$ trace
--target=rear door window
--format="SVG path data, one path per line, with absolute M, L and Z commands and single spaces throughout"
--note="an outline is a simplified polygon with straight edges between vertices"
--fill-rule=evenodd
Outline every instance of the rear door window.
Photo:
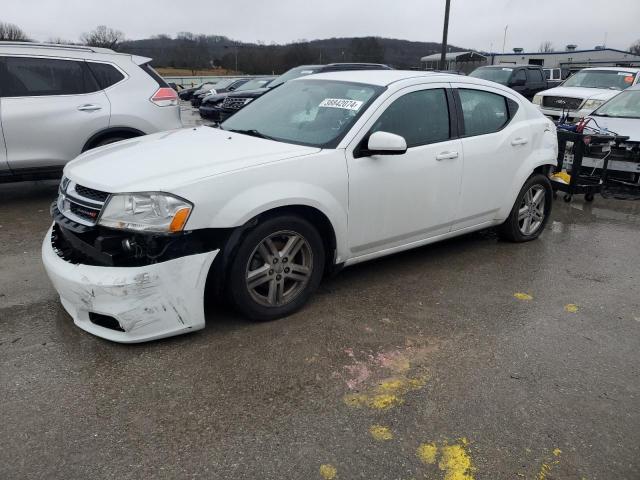
M 29 57 L 6 57 L 1 61 L 5 64 L 2 69 L 4 74 L 3 89 L 3 97 L 71 95 L 88 93 L 100 90 L 98 84 L 83 61 L 53 59 Z
M 493 133 L 498 131 L 505 127 L 517 109 L 517 103 L 512 101 L 508 101 L 505 97 L 488 91 L 471 89 L 459 89 L 458 92 L 464 120 L 464 136 L 473 136 Z
M 408 147 L 412 147 L 444 141 L 450 139 L 449 111 L 445 89 L 429 89 L 408 93 L 394 101 L 385 111 L 376 122 L 370 133 L 381 131 L 397 134 L 404 137 Z
M 85 62 L 91 71 L 101 89 L 105 89 L 119 82 L 124 79 L 124 75 L 116 68 L 112 65 L 108 64 L 92 62 Z

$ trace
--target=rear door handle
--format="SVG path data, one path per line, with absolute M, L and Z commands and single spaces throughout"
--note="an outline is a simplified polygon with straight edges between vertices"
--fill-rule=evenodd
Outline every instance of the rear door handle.
M 514 146 L 524 145 L 528 143 L 528 140 L 525 138 L 518 137 L 511 141 L 511 145 Z
M 453 159 L 458 158 L 458 152 L 449 151 L 445 151 L 440 153 L 436 155 L 436 161 L 440 161 L 448 159 Z
M 100 110 L 102 109 L 102 107 L 98 105 L 92 104 L 86 104 L 77 107 L 77 110 L 82 111 L 88 111 L 88 112 Z

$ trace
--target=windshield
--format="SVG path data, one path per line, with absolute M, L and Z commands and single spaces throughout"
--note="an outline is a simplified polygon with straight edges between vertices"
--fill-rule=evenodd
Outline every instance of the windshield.
M 334 148 L 358 118 L 383 89 L 377 86 L 347 82 L 319 80 L 299 80 L 292 82 L 288 82 L 276 89 L 272 90 L 250 103 L 232 116 L 221 125 L 222 129 L 240 132 L 284 142 L 324 148 Z
M 511 76 L 513 69 L 505 67 L 501 68 L 494 68 L 482 67 L 473 71 L 469 76 L 496 82 L 507 86 L 508 81 Z
M 631 72 L 623 72 L 611 70 L 581 70 L 567 80 L 561 85 L 565 87 L 579 87 L 624 90 L 633 84 L 635 78 L 635 74 Z
M 640 119 L 640 90 L 624 91 L 596 110 L 592 115 L 599 116 Z
M 241 91 L 258 89 L 263 88 L 272 80 L 268 79 L 255 79 L 247 82 L 242 85 L 235 90 L 236 92 Z
M 315 66 L 304 66 L 302 67 L 298 67 L 291 69 L 273 80 L 273 82 L 268 86 L 271 88 L 275 87 L 290 80 L 303 76 L 312 74 L 319 70 L 319 67 Z

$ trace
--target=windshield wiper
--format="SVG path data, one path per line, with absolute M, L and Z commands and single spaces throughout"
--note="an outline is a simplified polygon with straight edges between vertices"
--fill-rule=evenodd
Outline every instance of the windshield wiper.
M 231 132 L 243 134 L 256 137 L 259 138 L 271 140 L 275 140 L 274 138 L 264 134 L 255 129 L 230 129 Z

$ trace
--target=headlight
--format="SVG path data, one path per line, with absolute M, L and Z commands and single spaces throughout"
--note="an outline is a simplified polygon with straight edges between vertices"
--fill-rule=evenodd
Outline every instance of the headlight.
M 115 194 L 110 197 L 98 222 L 102 226 L 118 229 L 149 232 L 160 232 L 169 233 L 182 231 L 192 210 L 192 204 L 180 198 L 165 193 L 155 192 L 140 192 L 142 193 Z
M 601 100 L 593 99 L 591 100 L 587 100 L 584 104 L 582 108 L 587 109 L 594 110 L 604 103 L 604 100 Z
M 542 96 L 540 95 L 535 95 L 533 98 L 532 103 L 536 105 L 542 105 Z

